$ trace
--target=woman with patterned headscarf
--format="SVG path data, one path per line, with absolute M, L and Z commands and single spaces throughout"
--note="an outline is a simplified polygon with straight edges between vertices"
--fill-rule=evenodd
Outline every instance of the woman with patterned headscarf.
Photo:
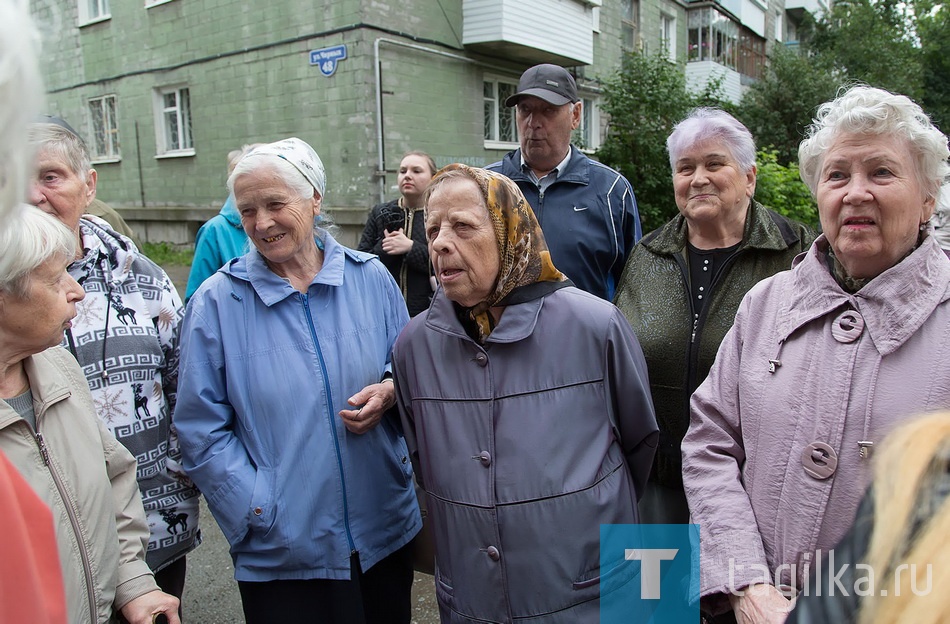
M 532 616 L 532 621 L 597 621 L 600 525 L 637 523 L 637 506 L 654 454 L 657 435 L 645 364 L 637 339 L 622 314 L 613 305 L 576 288 L 553 265 L 536 217 L 515 184 L 499 174 L 458 164 L 441 169 L 426 191 L 426 230 L 430 256 L 440 286 L 428 311 L 414 318 L 397 340 L 393 355 L 398 406 L 420 484 L 425 490 L 436 551 L 436 586 L 442 621 L 509 621 Z M 554 534 L 570 538 L 552 543 Z
M 345 248 L 319 226 L 326 181 L 323 164 L 309 144 L 292 138 L 258 147 L 238 163 L 227 181 L 253 250 L 218 270 L 199 287 L 188 305 L 182 336 L 182 373 L 176 415 L 185 468 L 207 498 L 210 509 L 229 543 L 247 624 L 410 624 L 413 574 L 408 544 L 421 527 L 406 444 L 399 430 L 390 363 L 391 346 L 408 319 L 407 308 L 390 273 L 375 256 Z

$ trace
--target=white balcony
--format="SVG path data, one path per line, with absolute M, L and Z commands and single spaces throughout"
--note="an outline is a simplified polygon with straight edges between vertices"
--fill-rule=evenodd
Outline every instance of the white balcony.
M 587 65 L 593 62 L 594 10 L 601 5 L 602 0 L 463 0 L 463 45 L 471 51 L 528 64 L 547 62 L 568 66 Z

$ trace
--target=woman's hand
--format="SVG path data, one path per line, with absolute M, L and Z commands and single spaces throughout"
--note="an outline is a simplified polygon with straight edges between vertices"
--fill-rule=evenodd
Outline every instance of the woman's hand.
M 381 244 L 383 251 L 391 255 L 403 255 L 407 253 L 412 249 L 413 241 L 404 234 L 403 227 L 395 231 L 385 231 L 385 236 Z
M 781 624 L 786 620 L 788 613 L 793 605 L 776 587 L 768 584 L 758 583 L 745 588 L 742 595 L 731 595 L 730 599 L 738 624 Z
M 180 601 L 175 597 L 158 590 L 154 590 L 138 597 L 125 604 L 121 609 L 122 616 L 131 624 L 153 624 L 158 615 L 164 614 L 169 624 L 181 624 L 178 613 Z
M 385 411 L 395 404 L 395 398 L 394 385 L 391 379 L 387 379 L 380 383 L 369 385 L 348 399 L 348 403 L 353 406 L 362 406 L 354 410 L 340 410 L 339 415 L 343 421 L 345 426 L 350 432 L 361 435 L 373 429 L 380 421 Z

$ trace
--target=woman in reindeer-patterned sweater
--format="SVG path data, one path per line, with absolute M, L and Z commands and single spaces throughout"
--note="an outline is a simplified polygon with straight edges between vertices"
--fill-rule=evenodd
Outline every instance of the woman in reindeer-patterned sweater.
M 55 121 L 32 126 L 31 139 L 37 152 L 37 176 L 30 193 L 30 202 L 57 217 L 76 233 L 79 253 L 67 270 L 86 290 L 86 298 L 77 305 L 77 315 L 65 337 L 65 344 L 77 359 L 88 382 L 99 418 L 135 457 L 138 464 L 137 477 L 150 528 L 147 562 L 162 590 L 181 598 L 185 575 L 185 554 L 198 544 L 198 492 L 179 465 L 180 453 L 172 418 L 177 393 L 180 325 L 184 310 L 179 297 L 166 273 L 141 253 L 130 240 L 114 231 L 105 221 L 82 213 L 95 195 L 96 173 L 90 166 L 86 147 L 74 132 Z

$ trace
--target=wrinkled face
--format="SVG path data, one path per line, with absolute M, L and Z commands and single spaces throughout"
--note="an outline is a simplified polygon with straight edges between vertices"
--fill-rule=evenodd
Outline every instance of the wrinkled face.
M 925 199 L 925 193 L 916 174 L 916 165 L 909 147 L 903 139 L 892 135 L 873 136 L 842 134 L 827 151 L 823 159 L 816 190 L 816 195 L 822 229 L 840 262 L 851 276 L 857 278 L 872 278 L 895 265 L 913 248 L 918 238 L 920 225 L 928 220 L 933 212 L 934 199 Z
M 275 170 L 262 165 L 258 170 L 242 174 L 233 181 L 235 203 L 240 214 L 243 227 L 249 238 L 274 269 L 297 258 L 299 253 L 307 247 L 314 244 L 314 219 L 320 213 L 321 199 L 315 192 L 313 198 L 300 198 L 297 192 L 289 186 Z
M 40 148 L 36 156 L 37 172 L 30 189 L 29 202 L 44 211 L 56 217 L 73 231 L 78 231 L 79 220 L 95 197 L 97 175 L 95 170 L 90 170 L 86 179 L 81 175 L 73 172 L 65 161 L 55 150 Z
M 427 187 L 433 175 L 429 167 L 427 158 L 417 155 L 407 155 L 401 162 L 398 177 L 398 183 L 400 192 L 412 205 L 416 204 Z
M 580 125 L 582 103 L 570 103 L 559 106 L 553 105 L 540 98 L 532 96 L 522 96 L 516 106 L 516 120 L 522 152 L 528 165 L 535 169 L 549 171 L 558 165 L 567 155 L 571 141 L 572 131 Z
M 449 299 L 465 307 L 471 307 L 487 299 L 494 289 L 500 269 L 500 257 L 492 223 L 479 188 L 474 181 L 465 178 L 448 180 L 440 185 L 430 196 L 427 206 L 426 230 L 431 260 L 437 277 Z
M 680 211 L 690 224 L 733 219 L 740 216 L 744 222 L 746 211 L 755 190 L 756 180 L 755 169 L 744 173 L 731 154 L 731 150 L 719 141 L 708 141 L 691 146 L 685 150 L 674 164 L 673 178 L 675 201 Z
M 0 333 L 14 342 L 17 352 L 33 354 L 62 343 L 64 331 L 71 326 L 70 322 L 76 315 L 76 303 L 84 298 L 85 292 L 66 270 L 70 260 L 61 256 L 55 256 L 41 265 L 30 274 L 27 296 L 22 298 L 10 293 L 0 293 Z

